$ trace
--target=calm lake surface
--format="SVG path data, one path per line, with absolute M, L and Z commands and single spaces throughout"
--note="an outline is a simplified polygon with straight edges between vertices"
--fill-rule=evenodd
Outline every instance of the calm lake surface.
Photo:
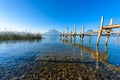
M 68 79 L 81 80 L 120 80 L 120 38 L 117 38 L 113 36 L 110 37 L 109 42 L 107 46 L 104 45 L 105 39 L 105 37 L 101 37 L 100 43 L 98 47 L 96 47 L 96 42 L 97 36 L 92 36 L 90 40 L 89 41 L 89 37 L 85 37 L 82 43 L 82 40 L 81 42 L 79 37 L 76 37 L 76 39 L 72 38 L 62 39 L 61 40 L 59 36 L 45 36 L 45 39 L 40 40 L 28 41 L 6 41 L 0 42 L 0 80 L 31 80 L 35 79 L 46 80 L 46 79 L 51 80 L 64 80 Z

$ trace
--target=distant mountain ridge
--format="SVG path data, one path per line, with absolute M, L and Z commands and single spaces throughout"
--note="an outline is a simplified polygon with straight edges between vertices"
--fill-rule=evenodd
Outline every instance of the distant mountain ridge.
M 90 29 L 89 30 L 84 33 L 92 33 L 93 31 L 94 30 Z
M 43 35 L 60 35 L 62 33 L 54 29 L 52 29 L 47 32 L 43 33 Z

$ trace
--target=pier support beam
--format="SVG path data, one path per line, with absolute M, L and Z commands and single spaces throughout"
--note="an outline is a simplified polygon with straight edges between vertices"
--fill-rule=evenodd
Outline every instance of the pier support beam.
M 106 53 L 108 53 L 108 48 L 106 44 L 104 47 L 105 54 Z
M 83 41 L 84 35 L 84 25 L 82 28 L 81 39 L 81 41 Z
M 74 34 L 76 34 L 76 24 L 74 24 Z
M 106 37 L 105 45 L 109 44 L 108 43 L 109 38 L 110 34 L 109 31 Z
M 80 40 L 81 38 L 81 31 L 79 34 Z
M 65 39 L 65 31 L 63 31 L 63 39 Z
M 102 15 L 101 19 L 100 30 L 99 31 L 97 40 L 96 45 L 98 45 L 100 40 L 100 37 L 102 33 L 103 25 L 104 21 L 104 17 Z
M 74 24 L 74 32 L 73 36 L 76 37 L 76 24 Z
M 110 32 L 107 32 L 107 34 L 105 44 L 106 46 L 108 44 L 109 36 L 110 36 Z M 113 23 L 113 19 L 111 19 L 110 22 L 110 27 Z M 112 29 L 108 30 L 111 31 L 111 30 Z

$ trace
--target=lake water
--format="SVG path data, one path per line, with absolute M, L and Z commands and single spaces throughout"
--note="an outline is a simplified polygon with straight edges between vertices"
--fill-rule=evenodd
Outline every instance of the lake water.
M 107 46 L 104 45 L 105 39 L 105 37 L 101 37 L 100 43 L 98 47 L 96 47 L 96 42 L 97 36 L 91 36 L 91 38 L 89 41 L 89 37 L 85 37 L 83 41 L 84 42 L 80 41 L 79 37 L 76 37 L 76 39 L 72 38 L 62 39 L 61 40 L 59 36 L 45 36 L 45 39 L 40 40 L 28 41 L 6 41 L 0 42 L 0 80 L 26 80 L 37 79 L 44 80 L 48 79 L 53 80 L 63 80 L 67 79 L 84 80 L 120 80 L 120 38 L 117 38 L 113 36 L 110 37 L 109 42 Z

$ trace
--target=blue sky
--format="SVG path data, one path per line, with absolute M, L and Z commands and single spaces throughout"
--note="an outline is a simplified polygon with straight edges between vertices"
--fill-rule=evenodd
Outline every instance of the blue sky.
M 0 28 L 1 30 L 5 29 L 12 30 L 26 30 L 31 31 L 29 30 L 36 31 L 45 32 L 50 29 L 55 29 L 61 31 L 62 33 L 64 29 L 65 31 L 67 26 L 68 26 L 70 30 L 73 30 L 73 25 L 76 24 L 77 28 L 77 32 L 80 32 L 83 25 L 84 27 L 85 25 L 85 30 L 92 29 L 98 29 L 98 28 L 100 24 L 100 20 L 101 16 L 104 16 L 105 18 L 105 24 L 103 25 L 109 25 L 109 20 L 112 18 L 114 18 L 114 23 L 120 23 L 120 0 L 0 0 Z

